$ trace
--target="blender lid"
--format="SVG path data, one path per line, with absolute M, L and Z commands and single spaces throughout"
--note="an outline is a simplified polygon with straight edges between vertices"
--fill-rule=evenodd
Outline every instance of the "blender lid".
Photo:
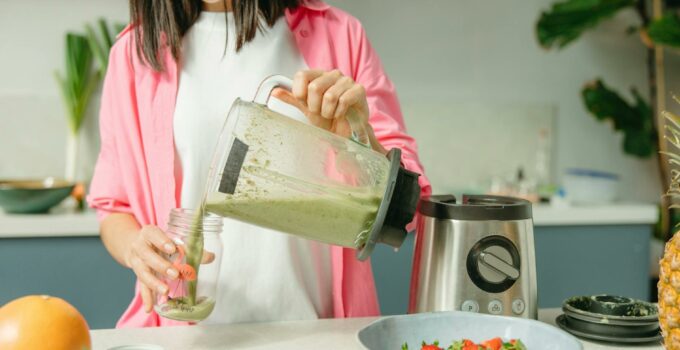
M 439 219 L 470 220 L 476 221 L 487 220 L 523 220 L 532 218 L 532 206 L 530 202 L 520 198 L 486 195 L 463 195 L 462 200 L 459 204 L 454 195 L 434 195 L 420 200 L 419 211 L 422 215 Z

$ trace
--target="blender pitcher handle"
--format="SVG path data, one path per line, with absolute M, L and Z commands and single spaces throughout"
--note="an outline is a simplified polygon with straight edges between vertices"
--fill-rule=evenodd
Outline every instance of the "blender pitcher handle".
M 253 102 L 263 105 L 267 105 L 273 89 L 279 87 L 292 91 L 293 80 L 283 75 L 273 75 L 266 78 L 262 82 L 258 88 Z M 351 138 L 352 140 L 365 146 L 371 148 L 370 143 L 366 129 L 362 122 L 361 122 L 354 109 L 350 108 L 345 117 L 349 124 L 352 133 Z

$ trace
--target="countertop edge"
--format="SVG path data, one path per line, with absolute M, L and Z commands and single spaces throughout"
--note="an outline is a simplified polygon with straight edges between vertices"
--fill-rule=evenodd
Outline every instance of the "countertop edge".
M 545 205 L 534 205 L 533 209 L 534 225 L 538 227 L 565 226 L 612 225 L 652 225 L 657 222 L 659 210 L 655 204 L 633 204 L 619 203 L 608 205 L 557 207 Z M 99 236 L 99 225 L 95 212 L 90 210 L 80 213 L 36 214 L 25 214 L 21 215 L 0 213 L 0 238 L 29 238 L 52 237 L 94 237 Z

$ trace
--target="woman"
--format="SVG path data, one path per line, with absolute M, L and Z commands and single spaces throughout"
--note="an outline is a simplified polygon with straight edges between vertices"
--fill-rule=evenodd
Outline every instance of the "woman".
M 235 98 L 251 99 L 258 84 L 265 77 L 274 74 L 294 76 L 293 93 L 278 90 L 275 96 L 286 103 L 273 103 L 271 107 L 288 114 L 303 112 L 313 124 L 338 133 L 348 128 L 343 116 L 350 107 L 358 111 L 369 133 L 372 147 L 380 153 L 395 147 L 402 148 L 402 163 L 406 168 L 422 174 L 414 140 L 406 135 L 396 95 L 358 21 L 345 13 L 319 1 L 275 0 L 181 0 L 130 0 L 132 24 L 119 37 L 111 52 L 100 112 L 101 149 L 88 199 L 90 206 L 97 209 L 101 223 L 101 237 L 107 249 L 118 262 L 133 270 L 138 278 L 135 298 L 119 322 L 118 327 L 157 326 L 183 324 L 157 316 L 152 310 L 154 294 L 168 294 L 168 288 L 157 276 L 176 278 L 178 273 L 160 252 L 173 253 L 176 248 L 164 233 L 170 210 L 176 207 L 194 208 L 198 203 L 215 142 L 230 105 Z M 378 315 L 379 311 L 370 263 L 357 261 L 352 250 L 304 240 L 226 219 L 222 236 L 224 248 L 216 308 L 207 321 L 216 323 Z M 422 176 L 419 181 L 425 195 L 431 188 Z

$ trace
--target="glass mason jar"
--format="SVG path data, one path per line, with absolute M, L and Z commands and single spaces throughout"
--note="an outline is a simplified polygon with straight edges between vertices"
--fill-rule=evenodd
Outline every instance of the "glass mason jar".
M 181 321 L 197 322 L 206 319 L 214 309 L 216 293 L 216 287 L 222 255 L 222 245 L 219 235 L 222 231 L 223 220 L 219 216 L 195 210 L 176 208 L 171 211 L 167 233 L 176 245 L 176 253 L 165 256 L 173 265 L 180 275 L 175 279 L 161 277 L 162 281 L 167 284 L 169 291 L 167 295 L 158 295 L 156 299 L 155 310 L 160 316 L 171 319 Z

